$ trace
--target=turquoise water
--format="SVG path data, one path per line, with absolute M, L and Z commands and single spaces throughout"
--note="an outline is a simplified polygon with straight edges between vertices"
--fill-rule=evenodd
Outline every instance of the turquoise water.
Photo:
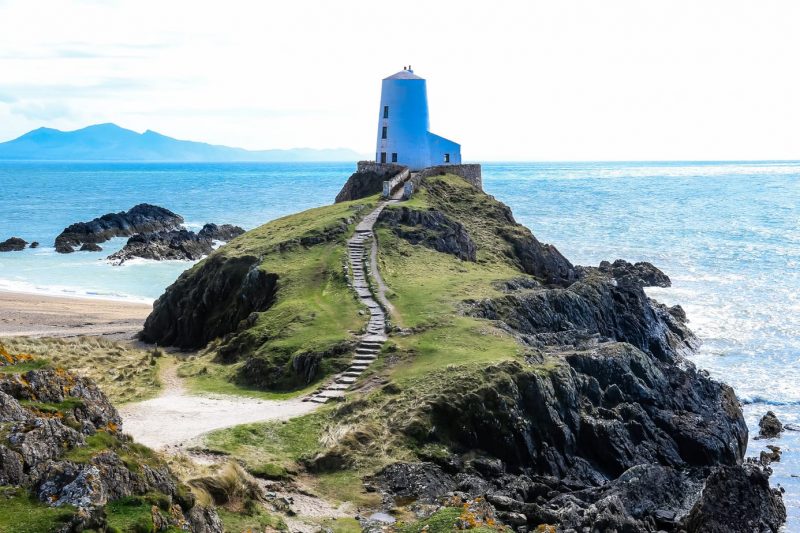
M 673 288 L 651 290 L 650 295 L 669 304 L 681 303 L 704 345 L 693 360 L 712 375 L 733 385 L 743 403 L 752 434 L 757 432 L 757 419 L 770 408 L 786 423 L 800 423 L 800 162 L 721 163 L 554 163 L 488 164 L 484 166 L 485 190 L 511 206 L 518 220 L 531 228 L 540 240 L 554 243 L 573 263 L 594 265 L 605 259 L 650 260 L 673 278 Z M 206 222 L 235 223 L 249 229 L 273 218 L 330 202 L 354 167 L 349 164 L 118 164 L 0 163 L 0 238 L 16 236 L 42 243 L 41 249 L 0 255 L 0 288 L 145 300 L 156 298 L 188 263 L 133 262 L 121 267 L 112 267 L 102 259 L 125 243 L 121 238 L 107 245 L 103 253 L 54 254 L 53 239 L 66 225 L 144 202 L 159 204 L 181 214 L 193 228 Z M 783 460 L 775 466 L 773 481 L 785 487 L 790 514 L 789 530 L 800 530 L 800 482 L 792 476 L 800 475 L 800 433 L 788 433 L 777 443 L 785 449 Z M 750 453 L 757 454 L 765 442 L 751 441 Z

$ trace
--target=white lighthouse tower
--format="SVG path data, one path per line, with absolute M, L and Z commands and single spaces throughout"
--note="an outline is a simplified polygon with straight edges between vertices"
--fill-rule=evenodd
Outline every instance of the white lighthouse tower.
M 461 163 L 460 145 L 430 132 L 426 81 L 408 68 L 382 80 L 382 86 L 377 137 L 376 158 L 377 163 L 395 163 L 407 166 L 412 170 L 420 170 L 431 166 Z

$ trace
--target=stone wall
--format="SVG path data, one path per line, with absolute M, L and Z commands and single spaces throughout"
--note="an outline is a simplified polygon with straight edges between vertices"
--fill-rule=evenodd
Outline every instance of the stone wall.
M 440 165 L 427 168 L 417 173 L 413 178 L 414 184 L 418 185 L 421 179 L 431 176 L 447 174 L 452 174 L 460 176 L 466 181 L 478 189 L 482 191 L 482 173 L 480 164 L 464 164 L 454 165 Z
M 361 173 L 366 172 L 374 173 L 382 176 L 385 175 L 393 175 L 397 174 L 407 167 L 398 164 L 388 163 L 381 164 L 374 161 L 359 161 L 357 164 L 357 172 Z

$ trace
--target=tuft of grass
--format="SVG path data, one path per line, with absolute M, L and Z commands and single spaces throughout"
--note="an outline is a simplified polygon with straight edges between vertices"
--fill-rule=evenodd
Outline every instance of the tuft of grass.
M 129 470 L 136 471 L 140 470 L 142 464 L 156 467 L 162 464 L 160 457 L 152 450 L 143 445 L 128 440 L 120 439 L 117 435 L 101 430 L 94 434 L 86 437 L 86 444 L 82 446 L 76 446 L 64 454 L 64 459 L 79 463 L 86 463 L 99 453 L 108 450 L 114 451 L 120 458 Z
M 48 365 L 68 370 L 82 376 L 88 377 L 95 381 L 104 393 L 117 405 L 133 401 L 139 401 L 155 396 L 162 386 L 158 378 L 158 368 L 163 358 L 154 357 L 151 352 L 125 344 L 95 337 L 80 337 L 72 339 L 49 338 L 9 337 L 3 339 L 2 343 L 8 351 L 29 353 L 37 359 L 8 367 L 0 367 L 0 372 L 22 372 L 43 367 Z
M 110 532 L 150 533 L 154 526 L 152 518 L 152 506 L 156 506 L 165 513 L 169 512 L 171 501 L 168 496 L 157 493 L 140 496 L 132 496 L 119 499 L 108 503 L 105 508 L 108 524 L 108 528 Z
M 0 530 L 4 533 L 46 533 L 56 531 L 69 521 L 75 512 L 74 508 L 67 506 L 55 508 L 47 506 L 34 498 L 24 489 L 16 487 L 0 486 Z

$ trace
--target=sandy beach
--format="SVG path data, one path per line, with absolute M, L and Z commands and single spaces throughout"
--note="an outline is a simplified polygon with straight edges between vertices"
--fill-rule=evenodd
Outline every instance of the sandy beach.
M 51 296 L 0 291 L 0 336 L 69 337 L 86 335 L 103 337 L 113 339 L 129 339 L 141 329 L 145 319 L 152 309 L 150 304 L 123 302 L 99 299 L 55 297 Z

